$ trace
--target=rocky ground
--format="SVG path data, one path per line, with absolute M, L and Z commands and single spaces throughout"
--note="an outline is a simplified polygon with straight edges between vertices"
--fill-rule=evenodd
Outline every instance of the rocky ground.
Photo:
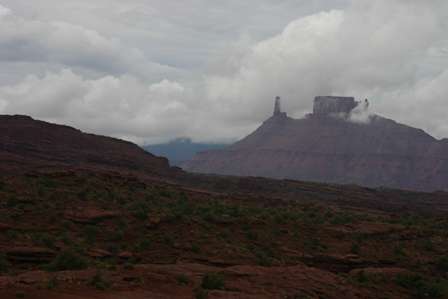
M 116 172 L 65 169 L 58 171 L 45 172 L 34 171 L 23 174 L 0 175 L 0 298 L 13 298 L 238 298 L 446 298 L 448 293 L 447 217 L 445 212 L 437 213 L 437 199 L 446 195 L 380 190 L 373 191 L 361 188 L 287 182 L 302 186 L 302 191 L 285 195 L 263 192 L 268 186 L 256 179 L 240 181 L 222 178 L 211 188 L 195 187 L 188 184 L 179 185 L 162 180 L 120 174 Z M 401 203 L 407 199 L 427 198 L 432 205 L 429 210 L 410 203 L 407 210 L 399 211 L 394 201 Z M 384 201 L 384 205 L 377 204 L 379 197 Z

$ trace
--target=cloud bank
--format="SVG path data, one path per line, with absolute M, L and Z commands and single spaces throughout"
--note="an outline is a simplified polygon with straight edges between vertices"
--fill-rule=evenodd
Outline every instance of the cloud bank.
M 107 20 L 102 25 L 86 20 L 94 29 L 78 24 L 72 18 L 52 19 L 48 12 L 40 19 L 32 19 L 25 10 L 21 16 L 15 10 L 0 5 L 0 66 L 10 71 L 0 74 L 0 113 L 28 114 L 38 118 L 73 125 L 87 131 L 124 138 L 142 143 L 161 141 L 186 135 L 200 141 L 224 141 L 237 139 L 248 133 L 270 115 L 275 95 L 282 96 L 284 109 L 291 115 L 299 117 L 311 110 L 312 100 L 316 95 L 350 95 L 360 99 L 369 98 L 373 111 L 405 123 L 423 128 L 435 136 L 448 138 L 448 123 L 443 112 L 448 110 L 448 5 L 447 1 L 376 1 L 358 0 L 350 2 L 321 1 L 316 10 L 287 1 L 281 6 L 266 6 L 282 12 L 291 19 L 283 24 L 272 17 L 264 20 L 260 11 L 250 21 L 238 16 L 252 7 L 242 7 L 232 2 L 214 13 L 217 19 L 231 16 L 236 7 L 240 8 L 233 22 L 211 26 L 216 21 L 206 17 L 190 24 L 188 37 L 180 28 L 189 22 L 174 13 L 184 5 L 172 5 L 162 27 L 152 31 L 135 16 L 142 13 L 165 16 L 158 1 L 131 1 L 121 5 L 113 0 L 110 18 L 120 16 L 115 32 Z M 157 36 L 146 44 L 139 37 L 145 29 Z M 173 48 L 176 30 L 180 30 L 179 48 Z M 97 1 L 89 7 L 81 0 L 82 8 L 100 6 L 104 1 Z M 213 17 L 212 6 L 199 2 Z M 251 30 L 252 26 L 267 24 L 272 24 L 259 30 Z M 246 30 L 236 33 L 235 23 Z M 153 45 L 152 41 L 161 41 L 161 45 Z M 129 15 L 128 24 L 122 20 Z M 298 16 L 294 20 L 291 10 Z

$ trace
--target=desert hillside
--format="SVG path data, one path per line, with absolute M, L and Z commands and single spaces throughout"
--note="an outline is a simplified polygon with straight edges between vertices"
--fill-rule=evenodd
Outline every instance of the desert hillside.
M 31 132 L 18 130 L 8 135 L 8 150 L 2 151 L 15 158 L 22 157 L 27 163 L 15 165 L 19 171 L 3 170 L 0 175 L 0 298 L 47 298 L 51 299 L 116 298 L 342 298 L 403 298 L 446 298 L 448 287 L 446 276 L 448 270 L 446 229 L 448 225 L 445 215 L 448 209 L 448 193 L 426 193 L 268 179 L 201 175 L 167 171 L 165 161 L 143 153 L 135 145 L 93 135 L 84 136 L 77 130 L 39 122 L 26 118 L 31 131 L 37 126 L 44 136 L 58 136 L 58 130 L 67 130 L 82 140 L 90 139 L 89 155 L 111 157 L 102 147 L 107 140 L 112 149 L 123 146 L 140 159 L 161 168 L 160 172 L 138 168 L 123 165 L 86 162 L 83 150 L 73 152 L 68 160 L 51 160 L 58 155 L 51 143 L 42 145 L 42 138 L 28 138 L 26 146 L 21 145 L 22 135 Z M 57 147 L 67 149 L 73 146 L 72 139 L 60 138 Z

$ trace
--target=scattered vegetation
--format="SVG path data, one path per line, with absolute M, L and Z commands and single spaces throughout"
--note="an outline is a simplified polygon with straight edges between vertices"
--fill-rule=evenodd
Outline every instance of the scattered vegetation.
M 178 283 L 180 285 L 188 285 L 190 283 L 190 279 L 188 278 L 189 277 L 183 274 L 181 274 L 176 277 L 177 284 Z
M 195 298 L 198 299 L 207 299 L 208 297 L 208 291 L 206 290 L 201 289 L 197 289 L 195 293 Z
M 345 225 L 350 224 L 354 222 L 354 216 L 350 214 L 346 213 L 338 213 L 331 218 L 331 222 L 330 223 L 334 225 Z
M 0 235 L 1 244 L 26 244 L 60 251 L 53 261 L 42 267 L 49 271 L 75 270 L 93 267 L 103 270 L 132 269 L 135 263 L 152 263 L 156 260 L 174 264 L 177 257 L 188 260 L 218 256 L 223 259 L 245 259 L 244 263 L 266 267 L 298 264 L 304 262 L 318 268 L 312 259 L 316 256 L 337 255 L 343 257 L 354 254 L 367 261 L 392 260 L 397 267 L 413 270 L 418 276 L 398 277 L 395 283 L 417 298 L 441 298 L 447 284 L 444 279 L 448 270 L 448 258 L 439 254 L 448 246 L 446 237 L 447 219 L 435 216 L 421 217 L 409 213 L 402 217 L 387 214 L 371 215 L 354 210 L 328 206 L 305 200 L 296 202 L 277 202 L 260 198 L 235 200 L 224 197 L 177 190 L 171 186 L 157 183 L 142 184 L 136 180 L 128 182 L 120 178 L 103 178 L 99 176 L 82 175 L 73 177 L 53 178 L 30 177 L 13 183 L 18 188 L 11 188 L 0 181 L 0 222 L 13 226 Z M 120 211 L 120 216 L 93 222 L 75 221 L 64 216 L 68 208 L 90 206 L 109 211 Z M 197 298 L 207 298 L 208 290 L 224 289 L 224 277 L 216 273 L 209 273 L 203 277 L 200 288 L 196 294 Z M 378 279 L 361 271 L 356 277 L 340 276 L 347 281 L 363 289 L 391 282 Z M 23 269 L 35 269 L 36 265 L 21 264 L 20 268 L 0 254 L 0 273 L 14 273 Z M 98 289 L 111 287 L 101 271 L 88 283 Z M 179 285 L 191 286 L 192 282 L 183 274 L 174 278 Z M 40 224 L 32 229 L 22 224 L 26 221 Z M 57 281 L 48 281 L 47 288 L 55 288 Z M 417 257 L 424 257 L 429 262 L 422 265 Z M 416 238 L 401 238 L 404 232 Z
M 136 246 L 136 251 L 141 252 L 142 252 L 149 249 L 151 245 L 151 243 L 150 239 L 144 236 L 139 240 L 139 241 Z
M 442 298 L 448 294 L 448 283 L 446 280 L 442 280 L 432 281 L 425 279 L 420 275 L 416 274 L 404 274 L 396 276 L 395 282 L 400 286 L 406 289 L 411 291 L 413 295 L 417 298 Z
M 97 226 L 89 225 L 84 229 L 85 240 L 88 245 L 92 245 L 95 244 L 98 232 Z
M 57 287 L 58 283 L 57 279 L 55 278 L 57 277 L 52 277 L 47 281 L 46 288 L 50 290 L 51 290 Z
M 34 241 L 37 245 L 42 246 L 49 248 L 55 248 L 55 241 L 54 237 L 47 233 L 36 233 L 38 234 L 34 234 L 32 237 Z
M 47 265 L 46 269 L 49 271 L 54 271 L 75 270 L 79 270 L 84 269 L 88 267 L 88 263 L 86 259 L 82 256 L 73 250 L 65 250 L 59 253 L 56 257 L 51 263 Z
M 446 273 L 448 272 L 448 257 L 446 256 L 444 256 L 440 258 L 436 261 L 436 266 L 439 271 Z
M 368 283 L 369 279 L 368 277 L 362 269 L 361 271 L 359 271 L 356 275 L 356 281 L 360 284 L 364 285 Z
M 98 271 L 91 279 L 89 282 L 89 285 L 94 287 L 99 290 L 105 290 L 111 287 L 111 283 L 107 280 L 104 277 L 102 273 L 103 272 Z
M 353 254 L 358 254 L 356 255 L 360 254 L 360 247 L 359 243 L 352 243 L 351 250 L 349 251 Z
M 1 254 L 0 255 L 0 273 L 4 273 L 8 272 L 9 268 L 10 268 L 10 264 L 7 259 L 5 255 Z
M 217 273 L 209 273 L 205 275 L 204 275 L 202 279 L 201 286 L 203 289 L 210 290 L 223 290 L 224 288 L 224 280 L 221 274 Z
M 402 243 L 398 243 L 398 244 L 394 246 L 394 253 L 395 257 L 399 260 L 403 259 L 407 255 L 404 249 L 404 247 Z
M 195 243 L 194 245 L 193 243 L 191 249 L 193 253 L 198 254 L 199 254 L 201 250 L 200 249 L 199 245 Z

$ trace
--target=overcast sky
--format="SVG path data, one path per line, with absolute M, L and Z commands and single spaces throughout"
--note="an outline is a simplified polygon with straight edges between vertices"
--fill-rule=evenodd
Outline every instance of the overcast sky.
M 27 114 L 39 119 L 72 125 L 85 131 L 127 139 L 143 144 L 167 140 L 178 137 L 191 137 L 197 141 L 225 141 L 238 139 L 250 132 L 271 114 L 275 95 L 281 95 L 283 108 L 293 117 L 301 117 L 312 109 L 312 101 L 315 95 L 350 95 L 360 99 L 369 98 L 373 112 L 425 130 L 436 137 L 448 137 L 448 0 L 229 0 L 225 1 L 203 0 L 0 0 L 0 114 Z

